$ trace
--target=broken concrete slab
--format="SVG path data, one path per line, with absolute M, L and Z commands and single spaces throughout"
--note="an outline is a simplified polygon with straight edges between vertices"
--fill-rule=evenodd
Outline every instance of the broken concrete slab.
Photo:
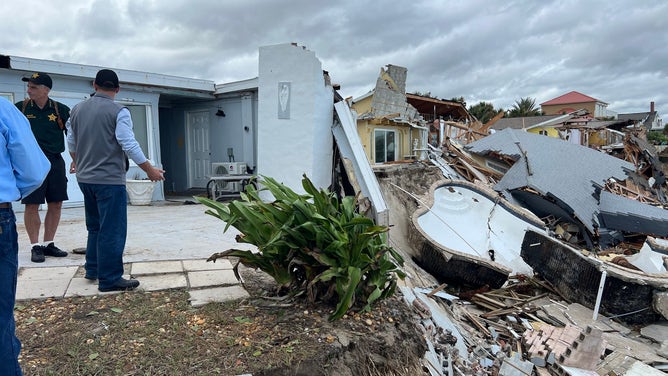
M 663 322 L 658 322 L 641 328 L 640 333 L 643 337 L 651 339 L 655 342 L 660 343 L 663 341 L 668 339 L 668 321 L 661 321 Z
M 639 376 L 653 376 L 666 375 L 659 370 L 633 357 L 623 353 L 617 352 L 613 352 L 605 357 L 605 358 L 599 365 L 596 370 L 599 375 Z
M 661 342 L 661 346 L 659 350 L 657 350 L 657 354 L 668 359 L 668 340 L 664 340 Z
M 535 302 L 545 314 L 557 320 L 564 325 L 571 324 L 576 326 L 583 330 L 589 326 L 593 328 L 599 329 L 605 332 L 612 331 L 625 335 L 629 334 L 632 331 L 627 327 L 615 321 L 609 319 L 603 315 L 599 315 L 597 320 L 593 320 L 593 310 L 578 303 L 571 303 L 559 302 L 546 298 Z
M 534 364 L 529 361 L 525 361 L 520 358 L 519 354 L 516 354 L 511 357 L 504 359 L 503 363 L 499 370 L 499 375 L 510 376 L 524 376 L 531 375 L 534 367 Z
M 560 365 L 554 365 L 550 367 L 555 370 L 556 374 L 564 376 L 599 376 L 599 374 L 595 371 Z
M 668 291 L 660 291 L 656 290 L 653 295 L 653 299 L 652 308 L 659 313 L 665 318 L 668 318 Z
M 665 373 L 640 361 L 635 361 L 632 365 L 623 375 L 626 376 L 665 376 Z

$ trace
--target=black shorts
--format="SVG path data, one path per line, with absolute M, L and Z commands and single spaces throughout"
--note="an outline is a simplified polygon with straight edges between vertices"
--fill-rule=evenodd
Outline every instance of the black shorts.
M 29 195 L 21 200 L 21 204 L 42 204 L 46 201 L 47 203 L 54 202 L 60 202 L 68 200 L 67 189 L 67 179 L 65 169 L 65 162 L 61 155 L 60 154 L 53 156 L 47 156 L 51 164 L 50 170 L 42 185 L 39 188 Z

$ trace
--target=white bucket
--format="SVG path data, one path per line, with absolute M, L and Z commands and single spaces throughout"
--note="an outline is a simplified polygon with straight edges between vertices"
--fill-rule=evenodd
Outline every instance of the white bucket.
M 151 203 L 153 194 L 155 187 L 155 182 L 148 180 L 126 180 L 126 188 L 131 205 L 148 205 Z

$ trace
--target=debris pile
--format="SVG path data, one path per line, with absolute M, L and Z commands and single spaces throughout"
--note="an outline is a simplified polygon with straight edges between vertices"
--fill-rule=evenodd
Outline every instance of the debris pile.
M 402 292 L 420 318 L 430 350 L 425 359 L 425 369 L 432 375 L 616 375 L 637 375 L 640 369 L 645 376 L 665 374 L 668 369 L 668 322 L 648 326 L 639 334 L 603 316 L 595 318 L 592 311 L 581 305 L 564 300 L 549 283 L 537 277 L 516 276 L 504 288 L 492 290 L 456 291 L 457 295 L 447 293 L 448 287 L 443 284 L 431 290 L 422 288 L 402 288 Z

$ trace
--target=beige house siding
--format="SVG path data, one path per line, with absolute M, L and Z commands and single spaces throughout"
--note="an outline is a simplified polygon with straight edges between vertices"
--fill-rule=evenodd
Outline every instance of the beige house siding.
M 545 115 L 559 115 L 568 113 L 583 109 L 587 110 L 589 113 L 594 114 L 596 113 L 596 102 L 583 102 L 579 103 L 572 103 L 553 105 L 546 105 L 540 106 Z
M 410 128 L 405 125 L 396 123 L 387 119 L 369 119 L 367 120 L 358 120 L 357 125 L 358 133 L 366 155 L 371 164 L 375 164 L 375 153 L 374 132 L 377 130 L 387 130 L 396 132 L 397 138 L 396 161 L 400 161 L 406 159 L 411 159 L 411 147 L 410 143 L 412 138 L 410 132 Z
M 550 137 L 557 138 L 559 138 L 559 134 L 557 130 L 552 126 L 547 126 L 543 127 L 540 127 L 528 129 L 527 132 L 537 134 L 546 135 Z
M 359 116 L 371 112 L 371 107 L 373 96 L 369 96 L 367 97 L 362 99 L 352 105 L 352 107 L 358 115 Z

